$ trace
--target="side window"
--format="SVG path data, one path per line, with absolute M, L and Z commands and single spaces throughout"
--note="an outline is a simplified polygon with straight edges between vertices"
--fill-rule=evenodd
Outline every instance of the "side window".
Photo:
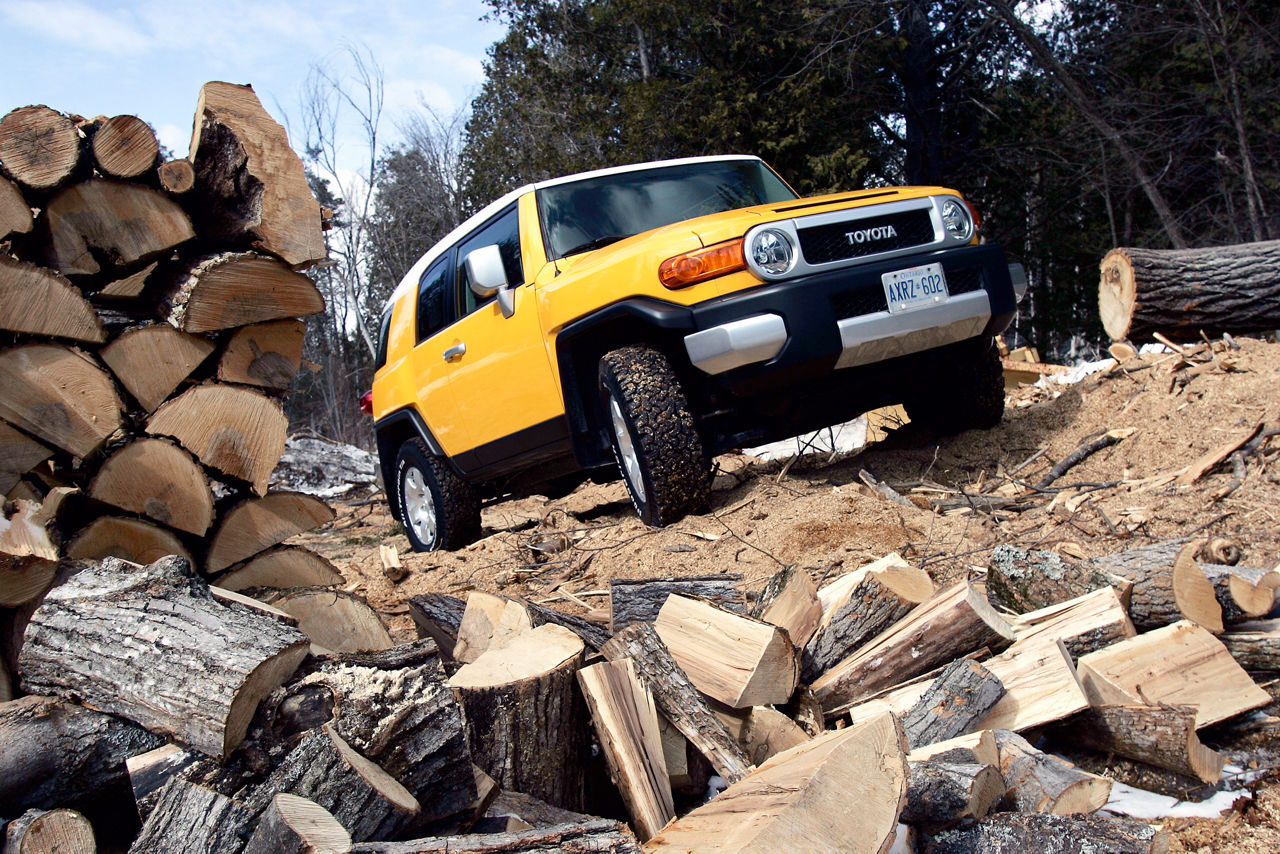
M 375 358 L 375 370 L 382 367 L 386 364 L 388 348 L 388 340 L 390 329 L 393 309 L 390 306 L 381 317 L 378 336 L 377 351 Z
M 480 301 L 471 290 L 465 267 L 465 259 L 468 253 L 475 249 L 494 244 L 498 245 L 503 261 L 508 283 L 514 288 L 524 282 L 521 258 L 519 230 L 518 209 L 513 206 L 466 239 L 459 247 L 458 254 L 460 301 L 464 314 L 468 314 L 487 301 Z
M 448 287 L 451 266 L 447 255 L 434 264 L 423 274 L 418 290 L 416 324 L 416 342 L 421 342 L 453 321 L 452 296 Z

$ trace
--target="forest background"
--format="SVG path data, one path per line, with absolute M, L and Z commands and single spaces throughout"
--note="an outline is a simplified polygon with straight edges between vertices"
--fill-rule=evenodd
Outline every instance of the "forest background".
M 1030 283 L 1014 332 L 1050 360 L 1070 361 L 1098 354 L 1103 337 L 1097 317 L 1098 261 L 1112 246 L 1201 247 L 1280 237 L 1280 25 L 1268 0 L 1060 0 L 1037 4 L 979 0 L 486 0 L 507 35 L 489 48 L 483 84 L 470 104 L 450 116 L 425 108 L 390 129 L 382 119 L 382 80 L 375 55 L 353 46 L 342 71 L 316 67 L 308 79 L 301 133 L 314 191 L 337 216 L 328 238 L 332 265 L 312 271 L 329 308 L 308 323 L 305 370 L 288 404 L 292 428 L 369 447 L 372 426 L 357 400 L 370 387 L 379 316 L 392 287 L 423 251 L 484 204 L 525 183 L 600 167 L 683 156 L 747 152 L 764 158 L 803 195 L 902 184 L 937 184 L 962 190 L 983 216 L 983 235 L 1027 267 Z M 364 166 L 354 171 L 339 164 L 339 128 L 360 126 Z

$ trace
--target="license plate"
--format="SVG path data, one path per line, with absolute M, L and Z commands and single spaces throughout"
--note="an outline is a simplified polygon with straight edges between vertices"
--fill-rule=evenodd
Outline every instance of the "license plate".
M 882 280 L 889 312 L 895 314 L 906 312 L 946 302 L 949 298 L 944 272 L 940 264 L 934 263 L 883 274 Z

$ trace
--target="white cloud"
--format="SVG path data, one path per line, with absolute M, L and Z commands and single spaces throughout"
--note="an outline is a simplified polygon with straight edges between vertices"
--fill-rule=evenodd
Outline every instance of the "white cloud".
M 121 9 L 105 12 L 74 0 L 17 0 L 0 5 L 0 12 L 11 25 L 48 39 L 73 45 L 79 50 L 101 51 L 110 54 L 119 55 L 146 51 L 149 46 L 149 39 L 136 25 L 128 11 Z
M 193 130 L 189 127 L 183 128 L 171 123 L 166 123 L 161 125 L 156 129 L 157 137 L 162 145 L 166 147 L 174 157 L 185 157 L 188 153 Z

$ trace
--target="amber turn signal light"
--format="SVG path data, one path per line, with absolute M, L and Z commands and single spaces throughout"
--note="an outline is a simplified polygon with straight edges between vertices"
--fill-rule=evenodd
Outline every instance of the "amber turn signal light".
M 673 257 L 661 262 L 659 269 L 660 280 L 667 289 L 680 289 L 746 268 L 742 239 L 737 239 Z

